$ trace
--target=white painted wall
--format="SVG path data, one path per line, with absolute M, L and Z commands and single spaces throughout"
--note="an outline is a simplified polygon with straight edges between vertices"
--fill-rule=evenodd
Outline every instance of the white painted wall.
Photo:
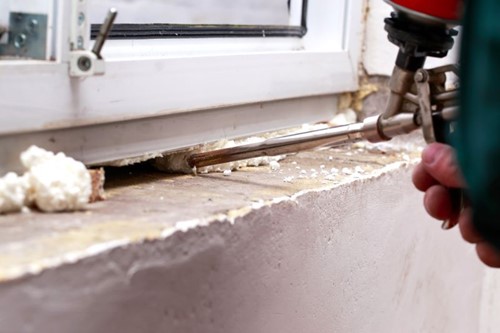
M 489 271 L 487 289 L 482 291 L 486 270 L 476 258 L 473 248 L 461 240 L 456 230 L 447 233 L 440 230 L 439 223 L 428 218 L 421 205 L 421 194 L 410 185 L 410 169 L 402 169 L 372 180 L 360 181 L 332 190 L 306 193 L 293 200 L 286 200 L 251 212 L 234 223 L 220 222 L 174 234 L 165 240 L 152 241 L 107 252 L 79 263 L 48 271 L 40 275 L 0 286 L 0 320 L 2 332 L 70 332 L 74 333 L 109 332 L 183 332 L 294 333 L 371 332 L 498 332 L 491 319 L 497 311 L 489 300 L 498 294 L 498 272 Z
M 368 0 L 368 14 L 366 19 L 365 36 L 365 46 L 363 58 L 363 65 L 368 75 L 379 75 L 390 76 L 396 59 L 398 48 L 387 40 L 387 33 L 384 29 L 384 18 L 389 16 L 393 8 L 381 0 Z M 452 63 L 456 63 L 459 49 L 457 41 L 455 46 L 446 58 L 442 59 L 432 58 L 429 57 L 426 62 L 426 68 L 430 68 Z

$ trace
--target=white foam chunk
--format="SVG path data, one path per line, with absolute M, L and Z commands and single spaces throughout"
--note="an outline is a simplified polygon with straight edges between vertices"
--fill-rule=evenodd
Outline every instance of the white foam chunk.
M 75 210 L 82 209 L 88 203 L 91 193 L 91 176 L 84 164 L 68 157 L 63 153 L 54 154 L 38 147 L 33 146 L 21 154 L 21 161 L 28 170 L 27 175 L 29 186 L 28 196 L 36 205 L 40 210 L 49 212 Z
M 14 173 L 10 172 L 0 179 L 0 214 L 5 213 L 17 212 L 22 210 L 26 203 L 27 199 L 27 193 L 29 186 L 28 180 L 26 176 L 21 176 L 21 177 Z
M 350 109 L 347 109 L 342 112 L 337 114 L 331 121 L 330 119 L 330 124 L 334 126 L 337 126 L 349 124 L 356 122 L 357 116 L 354 110 Z
M 275 171 L 280 169 L 280 163 L 276 161 L 271 161 L 270 163 L 269 161 L 269 166 L 272 171 Z

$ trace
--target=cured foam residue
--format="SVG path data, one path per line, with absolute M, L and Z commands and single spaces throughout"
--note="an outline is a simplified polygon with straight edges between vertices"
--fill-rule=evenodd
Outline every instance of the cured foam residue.
M 164 156 L 155 158 L 152 162 L 153 166 L 159 170 L 174 173 L 184 173 L 188 174 L 193 172 L 187 162 L 188 156 L 194 153 L 204 152 L 233 147 L 238 145 L 242 145 L 261 142 L 266 139 L 263 137 L 251 137 L 246 139 L 236 140 L 221 140 L 213 143 L 201 145 L 183 151 L 165 154 Z M 205 174 L 211 172 L 217 172 L 224 173 L 228 170 L 233 171 L 245 167 L 254 167 L 268 165 L 274 170 L 280 169 L 278 161 L 284 158 L 284 156 L 263 156 L 260 157 L 210 166 L 199 168 L 195 171 L 198 173 Z
M 25 176 L 21 176 L 21 177 L 16 174 L 11 172 L 2 178 L 0 178 L 0 213 L 7 213 L 20 211 L 27 203 L 27 194 L 29 186 L 28 178 Z
M 320 161 L 326 164 L 320 164 L 318 168 L 302 168 L 296 163 L 290 163 L 296 166 L 295 170 L 289 168 L 289 172 L 293 170 L 293 176 L 298 180 L 315 180 L 325 184 L 329 182 L 339 183 L 339 182 L 369 177 L 374 169 L 372 162 L 379 164 L 385 164 L 392 160 L 399 161 L 404 164 L 412 164 L 417 163 L 420 159 L 418 152 L 422 151 L 421 138 L 412 134 L 406 137 L 407 142 L 403 140 L 404 145 L 397 142 L 393 143 L 370 143 L 365 141 L 357 142 L 341 148 L 330 148 L 329 151 L 333 154 L 340 153 L 335 156 L 329 155 L 326 156 Z M 334 168 L 330 163 L 335 163 Z M 337 164 L 337 160 L 341 165 Z
M 245 167 L 253 167 L 269 165 L 273 171 L 276 171 L 272 162 L 276 162 L 284 158 L 284 156 L 276 156 L 272 157 L 266 156 L 200 168 L 194 170 L 190 168 L 187 162 L 187 158 L 190 154 L 215 150 L 220 149 L 233 147 L 237 145 L 241 145 L 261 142 L 268 138 L 293 134 L 327 128 L 336 125 L 342 125 L 356 121 L 356 115 L 354 111 L 350 110 L 344 110 L 328 122 L 312 124 L 304 124 L 300 127 L 291 128 L 265 133 L 259 135 L 241 139 L 231 140 L 224 139 L 211 143 L 196 146 L 186 149 L 174 152 L 167 152 L 161 153 L 155 152 L 131 158 L 122 159 L 104 163 L 105 166 L 115 166 L 119 167 L 149 161 L 156 168 L 161 171 L 172 173 L 182 173 L 189 174 L 194 172 L 203 174 L 211 172 L 218 172 L 222 173 L 226 170 L 235 170 Z
M 21 154 L 21 161 L 28 171 L 26 174 L 29 180 L 30 187 L 29 192 L 30 200 L 34 202 L 39 209 L 49 212 L 58 211 L 77 210 L 83 208 L 89 200 L 92 191 L 91 182 L 91 177 L 84 164 L 66 156 L 64 153 L 55 154 L 35 146 L 33 146 Z
M 356 92 L 341 94 L 339 100 L 339 106 L 338 104 L 340 110 L 351 109 L 360 113 L 363 109 L 363 103 L 366 97 L 367 97 L 373 93 L 377 92 L 380 88 L 376 85 L 371 83 L 363 83 Z
M 33 205 L 37 206 L 40 210 L 48 212 L 76 210 L 81 209 L 87 204 L 92 193 L 92 187 L 91 176 L 84 164 L 68 157 L 63 153 L 56 154 L 37 147 L 33 146 L 21 154 L 21 161 L 27 172 L 22 176 L 11 173 L 0 179 L 0 213 L 6 213 L 20 211 L 26 206 Z
M 347 109 L 335 115 L 328 123 L 331 126 L 339 126 L 353 123 L 357 121 L 357 116 L 355 112 L 351 109 Z
M 414 132 L 409 134 L 397 136 L 392 139 L 388 141 L 373 143 L 362 141 L 353 144 L 352 147 L 355 149 L 362 149 L 366 150 L 370 152 L 383 153 L 402 153 L 412 151 L 416 151 L 421 152 L 425 146 L 425 142 L 421 134 L 422 133 Z
M 151 160 L 157 157 L 159 157 L 164 156 L 160 153 L 151 153 L 149 154 L 145 154 L 140 156 L 129 158 L 116 160 L 108 162 L 102 164 L 102 166 L 106 166 L 121 167 L 135 164 Z
M 271 161 L 269 164 L 269 166 L 272 171 L 276 171 L 280 169 L 280 167 L 281 167 L 279 162 L 275 161 Z

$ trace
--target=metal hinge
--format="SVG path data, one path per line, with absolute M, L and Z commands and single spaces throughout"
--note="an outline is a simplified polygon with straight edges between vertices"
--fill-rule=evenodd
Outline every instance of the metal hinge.
M 8 28 L 4 28 L 0 27 L 0 38 L 3 33 L 8 33 L 8 37 L 7 44 L 0 44 L 0 56 L 7 56 L 23 58 L 46 60 L 47 54 L 47 41 L 48 35 L 47 31 L 48 25 L 48 17 L 44 14 L 36 14 L 16 12 L 11 12 L 9 18 L 9 24 Z

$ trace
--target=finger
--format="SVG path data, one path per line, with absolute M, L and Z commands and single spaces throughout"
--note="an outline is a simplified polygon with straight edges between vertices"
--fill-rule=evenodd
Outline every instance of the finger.
M 491 267 L 498 268 L 500 267 L 500 253 L 494 246 L 487 242 L 481 242 L 476 245 L 476 251 L 478 256 L 483 263 Z
M 452 205 L 448 189 L 440 185 L 433 185 L 425 192 L 424 199 L 424 206 L 428 213 L 428 214 L 437 219 L 442 220 L 446 220 L 450 218 L 452 214 Z
M 470 243 L 478 243 L 484 241 L 483 237 L 479 233 L 474 226 L 472 220 L 472 211 L 470 207 L 464 209 L 464 210 L 460 216 L 459 221 L 459 228 L 461 233 L 464 240 Z
M 424 167 L 420 162 L 415 168 L 412 175 L 412 179 L 413 183 L 417 189 L 424 192 L 433 185 L 439 184 L 438 183 L 425 169 Z
M 430 174 L 435 179 L 444 186 L 458 188 L 465 187 L 465 183 L 461 174 L 457 163 L 455 157 L 453 149 L 448 145 L 437 143 L 432 143 L 425 148 L 422 154 L 422 164 L 426 172 Z

